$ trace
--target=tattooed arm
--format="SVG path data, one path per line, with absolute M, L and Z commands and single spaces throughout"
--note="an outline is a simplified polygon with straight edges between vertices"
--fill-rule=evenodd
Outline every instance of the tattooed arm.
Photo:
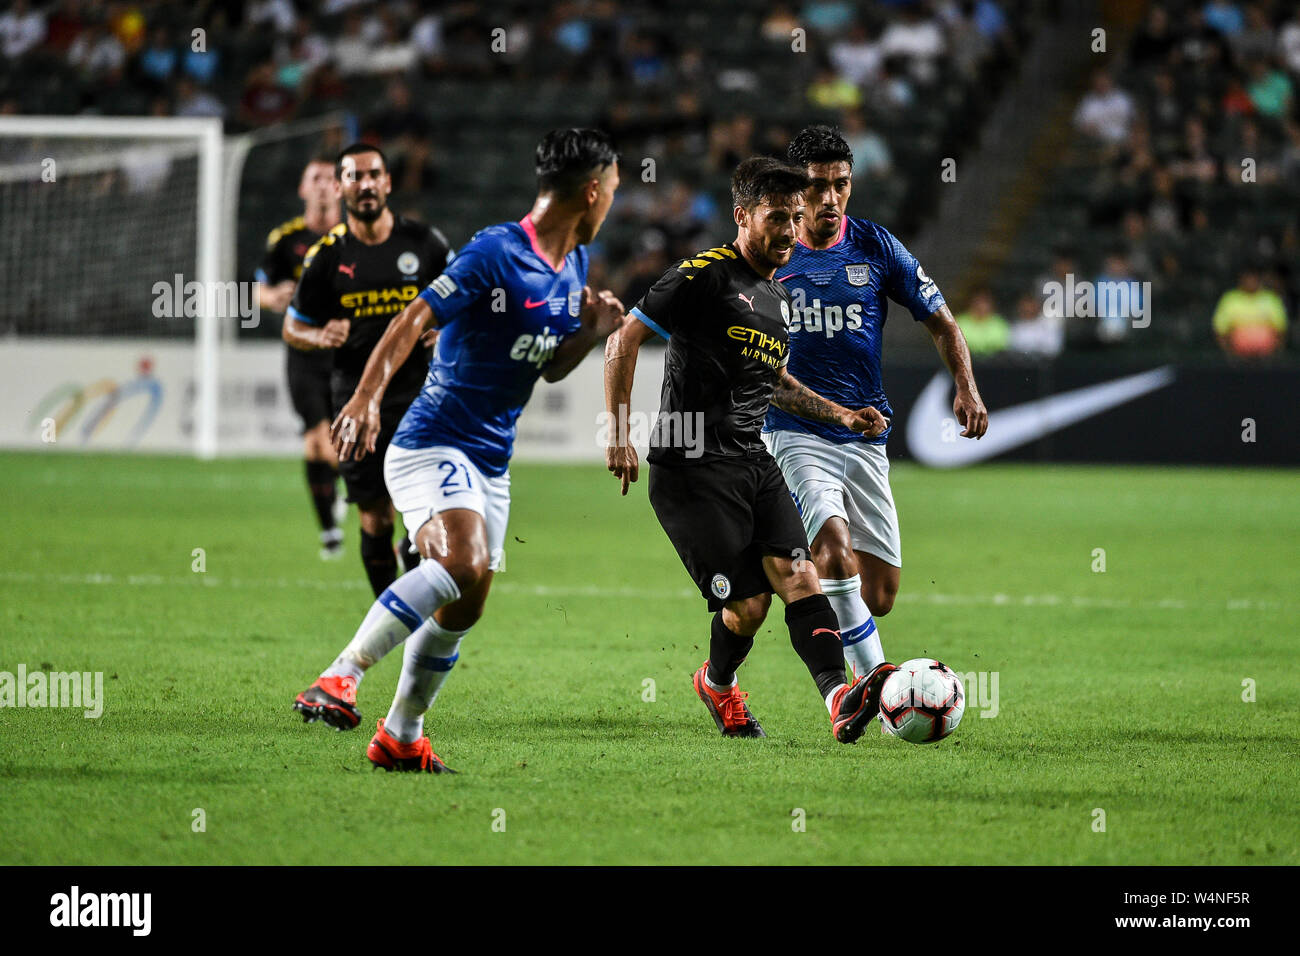
M 870 406 L 854 411 L 839 405 L 825 398 L 803 385 L 783 368 L 771 399 L 772 404 L 788 412 L 810 420 L 842 425 L 869 438 L 877 437 L 887 429 L 889 423 L 878 410 Z

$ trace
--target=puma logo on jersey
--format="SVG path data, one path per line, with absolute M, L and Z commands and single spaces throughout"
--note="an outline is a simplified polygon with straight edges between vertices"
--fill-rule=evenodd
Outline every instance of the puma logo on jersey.
M 827 338 L 832 338 L 837 332 L 859 330 L 863 325 L 861 304 L 854 303 L 844 307 L 837 305 L 822 305 L 819 298 L 814 298 L 808 306 L 794 308 L 789 332 L 824 333 Z
M 748 297 L 741 293 L 737 293 L 737 297 L 746 302 L 749 306 L 752 313 L 754 310 L 753 301 L 752 297 Z
M 347 274 L 351 278 L 355 279 L 355 272 L 356 264 L 355 261 L 352 265 L 347 265 L 340 263 L 338 266 L 338 271 Z

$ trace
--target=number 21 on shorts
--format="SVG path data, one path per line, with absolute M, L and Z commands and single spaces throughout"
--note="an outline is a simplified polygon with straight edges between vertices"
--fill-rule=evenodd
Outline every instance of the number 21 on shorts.
M 464 490 L 473 490 L 471 475 L 469 469 L 462 464 L 449 460 L 442 460 L 437 463 L 437 467 L 444 475 L 439 487 L 445 496 L 450 496 Z

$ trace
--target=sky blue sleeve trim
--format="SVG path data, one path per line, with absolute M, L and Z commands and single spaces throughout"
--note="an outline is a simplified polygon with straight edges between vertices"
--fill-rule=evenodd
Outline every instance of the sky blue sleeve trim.
M 303 314 L 291 305 L 288 309 L 286 315 L 291 319 L 315 326 L 322 324 Z
M 255 271 L 254 280 L 262 283 L 266 283 L 269 281 L 266 273 L 263 269 L 259 268 Z
M 670 334 L 666 332 L 643 312 L 636 307 L 632 307 L 629 312 L 652 330 L 665 339 L 670 339 Z

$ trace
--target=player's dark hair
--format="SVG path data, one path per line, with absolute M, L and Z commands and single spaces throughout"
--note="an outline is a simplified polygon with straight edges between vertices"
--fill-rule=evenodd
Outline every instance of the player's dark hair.
M 337 161 L 337 157 L 333 155 L 322 152 L 318 152 L 313 154 L 309 159 L 306 165 L 321 164 L 326 164 L 331 166 L 335 166 Z
M 750 212 L 763 201 L 778 202 L 797 194 L 801 194 L 811 186 L 811 179 L 800 169 L 772 157 L 755 156 L 742 161 L 733 172 L 731 183 L 733 204 Z
M 592 128 L 569 128 L 553 130 L 545 134 L 536 147 L 535 166 L 539 192 L 555 192 L 559 196 L 569 196 L 597 173 L 618 161 L 619 155 L 608 133 Z
M 355 142 L 341 151 L 334 160 L 335 176 L 341 180 L 342 172 L 342 161 L 348 156 L 370 153 L 378 154 L 386 172 L 389 168 L 386 156 L 378 146 L 363 142 Z
M 805 127 L 792 139 L 787 149 L 787 157 L 792 164 L 804 169 L 810 164 L 817 164 L 842 161 L 848 163 L 851 169 L 853 162 L 853 153 L 838 128 L 821 124 Z

